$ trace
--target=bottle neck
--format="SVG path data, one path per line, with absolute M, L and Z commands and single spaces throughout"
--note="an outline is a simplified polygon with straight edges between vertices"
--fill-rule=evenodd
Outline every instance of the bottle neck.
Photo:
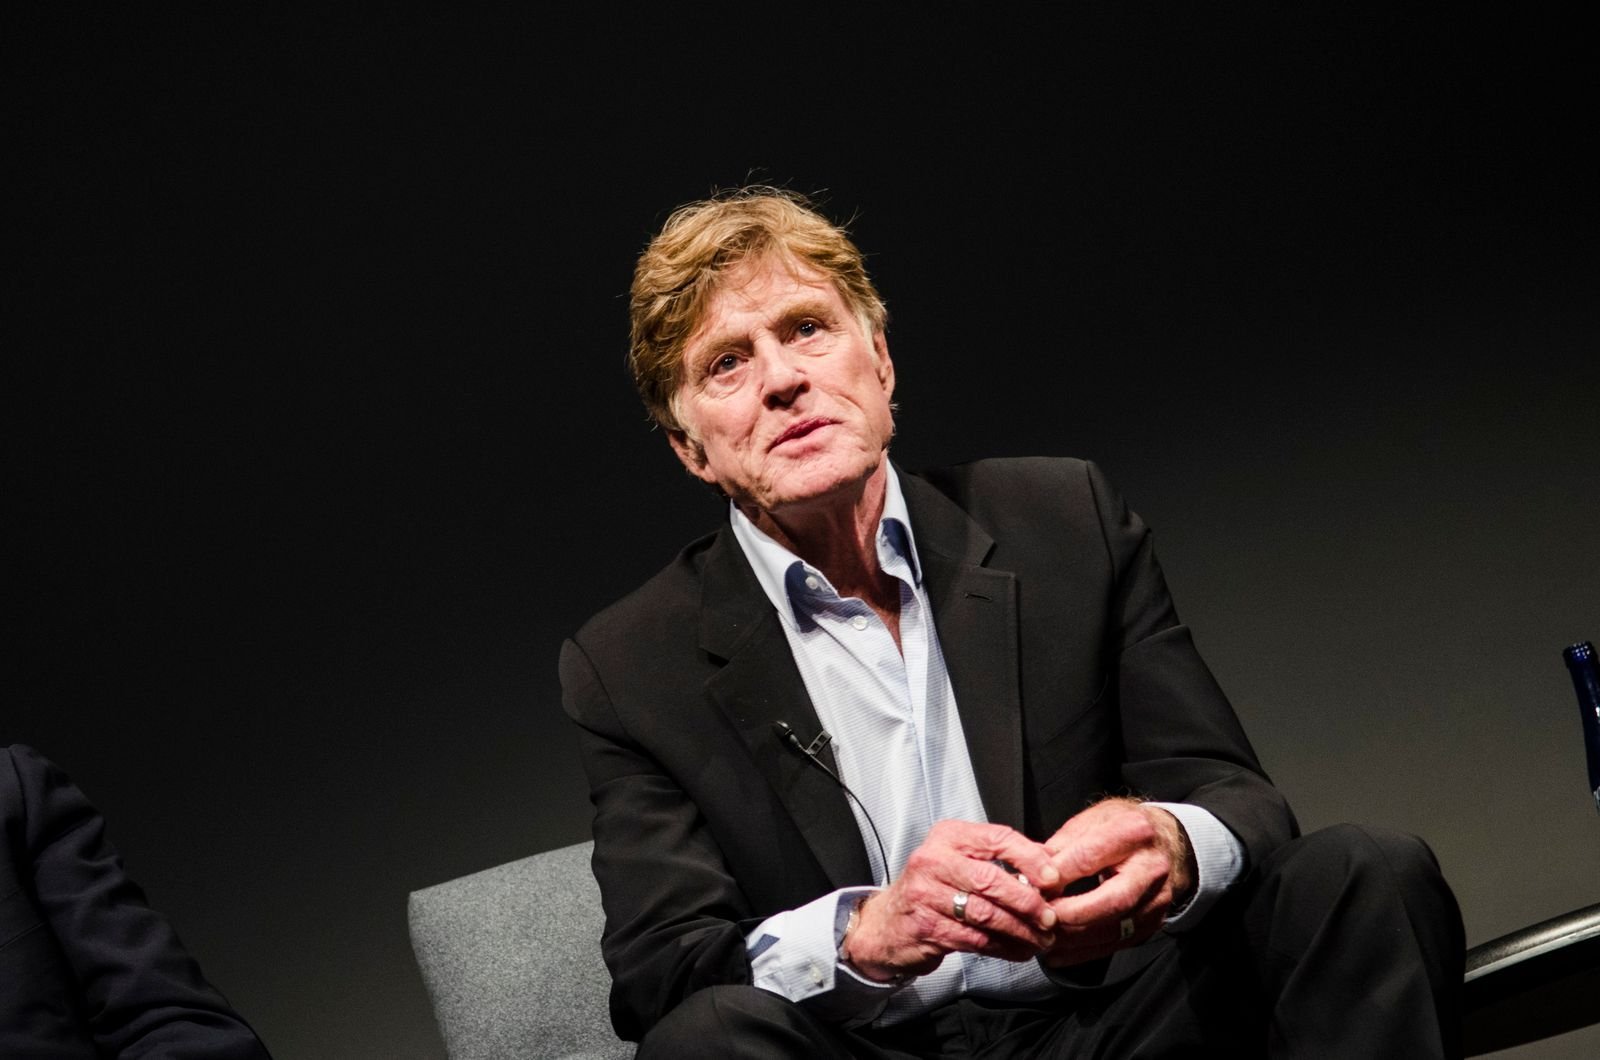
M 1585 641 L 1571 645 L 1563 650 L 1563 658 L 1571 675 L 1580 702 L 1593 709 L 1600 710 L 1600 664 L 1597 664 L 1596 650 L 1591 642 Z
M 1563 650 L 1563 657 L 1569 670 L 1580 708 L 1588 766 L 1590 787 L 1598 809 L 1600 809 L 1600 672 L 1593 643 L 1585 641 L 1572 645 Z

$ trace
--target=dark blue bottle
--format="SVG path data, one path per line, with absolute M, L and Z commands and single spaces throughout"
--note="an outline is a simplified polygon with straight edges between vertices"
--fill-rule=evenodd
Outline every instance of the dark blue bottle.
M 1571 674 L 1581 713 L 1587 758 L 1589 785 L 1600 810 L 1600 671 L 1597 667 L 1596 652 L 1593 643 L 1584 641 L 1563 649 L 1563 657 Z

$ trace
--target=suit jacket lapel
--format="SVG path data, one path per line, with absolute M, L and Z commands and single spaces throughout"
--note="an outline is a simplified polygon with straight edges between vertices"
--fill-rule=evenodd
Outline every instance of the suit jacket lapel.
M 803 742 L 809 742 L 822 728 L 797 669 L 779 619 L 727 525 L 723 527 L 705 560 L 700 637 L 702 648 L 725 663 L 706 683 L 706 691 L 736 729 L 762 775 L 767 777 L 834 888 L 872 883 L 871 869 L 858 827 L 840 786 L 776 734 L 773 722 L 786 721 Z M 830 746 L 819 755 L 836 772 L 837 766 Z
M 979 791 L 990 821 L 1024 829 L 1024 780 L 1016 583 L 1014 574 L 982 566 L 994 547 L 993 539 L 950 499 L 920 479 L 901 473 L 900 481 L 909 511 L 924 583 L 934 610 L 935 625 L 953 689 Z

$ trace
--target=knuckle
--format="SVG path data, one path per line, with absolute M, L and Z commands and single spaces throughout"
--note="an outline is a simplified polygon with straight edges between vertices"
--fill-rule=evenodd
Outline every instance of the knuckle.
M 991 822 L 987 822 L 978 826 L 977 837 L 980 841 L 992 846 L 997 846 L 1006 842 L 1011 833 L 1011 829 L 1007 826 Z
M 1150 820 L 1142 811 L 1133 810 L 1117 818 L 1116 825 L 1125 842 L 1134 842 L 1143 841 L 1151 835 L 1153 830 Z
M 993 941 L 989 934 L 967 927 L 957 929 L 954 941 L 954 948 L 974 952 L 983 952 L 991 948 Z
M 992 862 L 977 862 L 972 869 L 973 889 L 986 892 L 993 890 L 1002 883 L 1007 874 Z
M 941 917 L 936 916 L 924 905 L 917 905 L 906 915 L 912 934 L 917 937 L 926 937 L 932 934 L 942 921 Z
M 949 819 L 937 821 L 929 832 L 929 839 L 936 838 L 943 845 L 952 846 L 958 843 L 961 839 L 965 830 L 973 826 L 965 822 Z

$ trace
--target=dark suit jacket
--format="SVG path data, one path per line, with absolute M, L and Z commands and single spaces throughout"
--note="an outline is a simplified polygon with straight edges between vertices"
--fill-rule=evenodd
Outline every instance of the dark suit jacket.
M 708 985 L 751 981 L 742 934 L 761 919 L 843 886 L 872 883 L 860 833 L 841 789 L 773 735 L 772 722 L 784 719 L 807 740 L 821 728 L 773 610 L 727 526 L 694 544 L 640 589 L 592 619 L 562 649 L 563 706 L 577 724 L 594 807 L 594 866 L 605 904 L 604 954 L 613 976 L 612 1015 L 619 1035 L 637 1038 L 686 994 Z M 1145 528 L 1088 462 L 1060 459 L 990 460 L 901 479 L 926 586 L 988 818 L 1041 840 L 1100 795 L 1123 792 L 1205 807 L 1237 835 L 1253 862 L 1293 835 L 1296 826 L 1284 800 L 1266 779 L 1236 718 L 1175 613 Z
M 140 1057 L 266 1060 L 267 1053 L 251 1030 L 206 981 L 165 918 L 150 908 L 106 839 L 102 817 L 60 769 L 28 747 L 0 748 L 0 1020 L 0 1057 L 49 1060 L 53 1058 Z

